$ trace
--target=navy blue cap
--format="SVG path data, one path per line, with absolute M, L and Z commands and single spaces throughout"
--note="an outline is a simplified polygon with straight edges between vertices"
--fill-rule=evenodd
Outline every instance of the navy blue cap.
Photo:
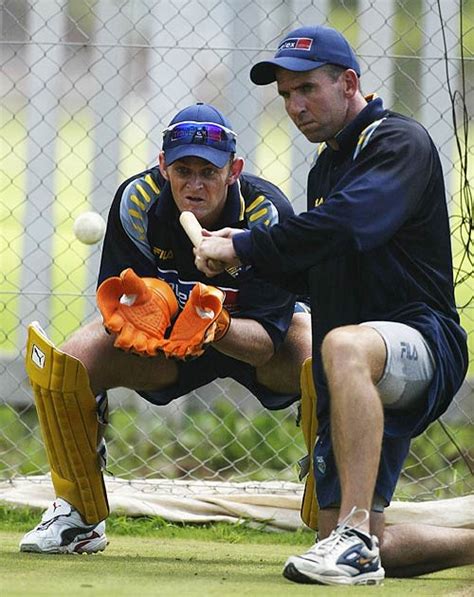
M 228 119 L 215 107 L 209 104 L 198 103 L 183 109 L 177 113 L 163 133 L 163 141 L 162 148 L 164 152 L 166 164 L 170 165 L 177 160 L 187 157 L 198 157 L 206 160 L 219 168 L 224 167 L 229 160 L 231 155 L 236 152 L 236 133 L 232 130 L 232 126 Z
M 310 26 L 296 29 L 287 34 L 280 44 L 273 59 L 260 62 L 253 66 L 250 73 L 251 81 L 258 85 L 265 85 L 276 81 L 275 71 L 277 66 L 292 71 L 304 72 L 315 69 L 327 64 L 333 64 L 352 69 L 360 76 L 360 67 L 354 52 L 345 37 L 335 29 L 323 26 Z

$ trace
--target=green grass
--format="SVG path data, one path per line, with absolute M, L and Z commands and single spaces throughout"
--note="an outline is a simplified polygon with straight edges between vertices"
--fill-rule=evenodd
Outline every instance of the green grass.
M 457 596 L 468 595 L 473 579 L 474 567 L 453 569 L 413 579 L 387 579 L 382 587 L 332 588 L 292 584 L 280 575 L 287 556 L 304 551 L 313 541 L 313 534 L 307 531 L 272 533 L 251 529 L 244 525 L 215 524 L 202 527 L 169 524 L 158 518 L 131 519 L 126 517 L 111 516 L 108 522 L 109 545 L 104 553 L 91 556 L 50 556 L 20 553 L 17 548 L 22 534 L 37 522 L 39 511 L 0 507 L 0 583 L 2 596 L 87 596 L 114 597 L 134 595 L 187 596 L 215 596 L 255 595 L 268 597 L 315 595 L 347 595 L 348 590 L 361 594 L 396 596 L 407 595 Z
M 311 543 L 314 535 L 313 531 L 300 529 L 293 532 L 283 532 L 267 531 L 263 523 L 255 527 L 245 522 L 238 524 L 218 523 L 198 525 L 171 523 L 159 517 L 154 516 L 150 517 L 146 516 L 134 517 L 112 513 L 107 520 L 107 533 L 116 536 L 139 537 L 153 537 L 163 539 L 222 541 L 230 543 L 250 543 L 306 546 Z M 0 504 L 0 532 L 12 532 L 22 534 L 36 525 L 43 511 L 37 508 L 21 507 Z

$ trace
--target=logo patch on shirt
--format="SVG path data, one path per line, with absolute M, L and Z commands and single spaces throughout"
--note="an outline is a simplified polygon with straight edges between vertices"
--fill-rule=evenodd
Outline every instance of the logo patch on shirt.
M 323 197 L 319 197 L 314 200 L 314 207 L 318 207 L 320 205 L 324 203 L 324 199 Z
M 418 360 L 418 355 L 417 350 L 415 345 L 411 345 L 410 343 L 406 342 L 400 342 L 401 350 L 401 358 L 405 358 L 409 360 Z
M 187 301 L 192 290 L 196 283 L 196 281 L 188 280 L 182 280 L 179 276 L 177 270 L 165 270 L 158 267 L 158 277 L 169 285 L 173 290 L 181 308 L 183 308 Z M 239 290 L 235 288 L 221 287 L 217 287 L 225 293 L 225 297 L 223 306 L 232 314 L 236 313 L 240 310 L 239 297 Z
M 313 40 L 312 38 L 288 38 L 282 42 L 278 48 L 278 51 L 287 50 L 297 50 L 310 51 L 312 46 Z
M 162 260 L 166 260 L 174 258 L 174 254 L 172 250 L 170 249 L 164 249 L 157 247 L 153 247 L 153 253 L 158 256 L 158 258 Z
M 317 468 L 320 472 L 320 473 L 324 475 L 326 471 L 326 464 L 325 460 L 323 456 L 316 456 L 316 464 Z

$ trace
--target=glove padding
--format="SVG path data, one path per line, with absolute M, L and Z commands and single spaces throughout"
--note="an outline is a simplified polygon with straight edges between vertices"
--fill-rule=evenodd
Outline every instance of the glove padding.
M 169 339 L 164 341 L 162 349 L 168 357 L 186 360 L 197 357 L 203 354 L 207 345 L 221 339 L 228 330 L 230 323 L 230 314 L 222 307 L 225 296 L 224 292 L 215 287 L 197 282 L 191 292 L 184 308 L 175 322 Z
M 120 277 L 112 277 L 105 280 L 99 287 L 97 291 L 97 303 L 102 315 L 104 327 L 117 335 L 114 344 L 116 348 L 146 356 L 155 356 L 163 342 L 165 333 L 178 309 L 178 304 L 172 288 L 165 282 L 154 278 L 140 278 L 130 267 L 121 272 Z

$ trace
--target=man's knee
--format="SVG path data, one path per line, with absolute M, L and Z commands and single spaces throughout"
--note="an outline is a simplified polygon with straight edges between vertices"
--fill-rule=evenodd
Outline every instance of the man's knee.
M 80 360 L 87 367 L 88 356 L 92 353 L 97 352 L 102 352 L 113 347 L 114 337 L 106 332 L 100 320 L 96 319 L 75 331 L 70 337 L 66 339 L 60 347 L 61 351 Z
M 339 364 L 350 365 L 354 362 L 358 362 L 362 361 L 364 355 L 361 349 L 363 346 L 359 339 L 359 328 L 356 326 L 346 326 L 333 329 L 324 337 L 321 348 L 321 354 L 324 366 L 327 370 L 335 367 L 339 368 Z
M 300 312 L 293 315 L 292 321 L 285 340 L 280 346 L 271 359 L 264 365 L 257 368 L 257 380 L 263 385 L 276 391 L 282 392 L 299 393 L 300 379 L 300 374 L 301 368 L 306 359 L 311 357 L 312 346 L 311 331 L 311 317 L 308 313 Z
M 383 372 L 386 358 L 386 349 L 383 340 L 377 332 L 371 328 L 355 325 L 350 325 L 333 329 L 325 336 L 321 348 L 321 354 L 325 372 L 329 379 L 334 376 L 353 376 L 358 373 L 365 373 L 370 375 L 371 379 L 375 382 L 379 380 Z
M 125 387 L 136 390 L 151 391 L 160 390 L 176 383 L 178 378 L 178 368 L 176 362 L 172 359 L 166 359 L 162 353 L 154 357 L 147 358 L 128 352 L 119 349 L 114 346 L 114 335 L 106 333 L 100 321 L 96 320 L 75 332 L 62 346 L 61 350 L 67 354 L 76 358 L 84 365 L 89 377 L 91 390 L 95 395 L 103 391 L 117 387 Z
M 96 394 L 103 390 L 108 389 L 113 386 L 108 385 L 105 378 L 109 368 L 108 363 L 112 362 L 113 358 L 113 354 L 118 350 L 113 347 L 114 337 L 106 332 L 99 319 L 92 322 L 80 328 L 69 337 L 60 347 L 61 351 L 79 360 L 85 368 L 88 374 L 92 391 Z
M 301 365 L 305 360 L 311 356 L 312 350 L 311 315 L 305 312 L 298 312 L 293 315 L 292 320 L 285 339 L 278 352 L 281 352 L 285 358 L 289 358 Z

